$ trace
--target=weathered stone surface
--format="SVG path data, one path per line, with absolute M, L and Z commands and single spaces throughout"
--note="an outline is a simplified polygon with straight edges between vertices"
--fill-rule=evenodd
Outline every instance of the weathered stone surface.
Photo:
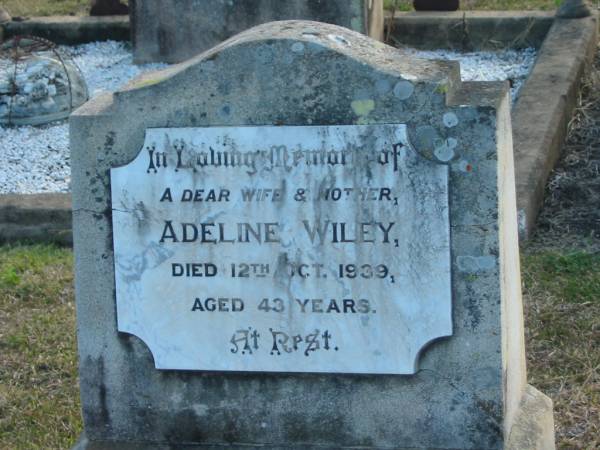
M 134 48 L 134 59 L 136 63 L 162 62 L 175 63 L 183 61 L 213 47 L 237 33 L 265 22 L 293 19 L 310 20 L 335 24 L 366 34 L 379 40 L 383 40 L 383 0 L 377 0 L 260 0 L 136 0 L 130 2 L 131 14 L 132 39 Z
M 552 450 L 555 448 L 553 407 L 553 403 L 547 396 L 528 385 L 523 395 L 515 424 L 512 429 L 506 446 L 507 450 Z
M 67 245 L 72 245 L 72 219 L 70 194 L 7 194 L 0 196 L 0 242 L 30 241 L 41 242 L 52 242 Z
M 76 285 L 82 406 L 86 437 L 78 448 L 167 448 L 185 443 L 191 446 L 263 446 L 275 448 L 344 447 L 385 448 L 503 449 L 514 426 L 522 417 L 519 413 L 526 388 L 512 145 L 507 86 L 497 83 L 461 83 L 457 64 L 407 59 L 403 54 L 349 30 L 325 24 L 290 21 L 258 26 L 181 65 L 141 77 L 117 93 L 104 95 L 81 107 L 71 118 Z M 357 124 L 405 124 L 411 147 L 424 158 L 448 166 L 453 325 L 452 337 L 437 340 L 421 352 L 417 373 L 409 376 L 386 375 L 243 373 L 156 370 L 149 349 L 136 337 L 118 332 L 115 298 L 115 276 L 110 169 L 131 163 L 142 149 L 146 131 L 155 128 L 271 126 L 336 126 Z
M 143 149 L 131 164 L 111 170 L 118 330 L 140 337 L 150 349 L 157 369 L 276 372 L 413 374 L 417 369 L 417 357 L 429 342 L 452 334 L 447 165 L 431 162 L 411 149 L 404 125 L 372 125 L 179 128 L 156 128 L 147 130 Z M 212 343 L 199 348 L 198 342 Z M 419 220 L 406 220 L 415 214 Z

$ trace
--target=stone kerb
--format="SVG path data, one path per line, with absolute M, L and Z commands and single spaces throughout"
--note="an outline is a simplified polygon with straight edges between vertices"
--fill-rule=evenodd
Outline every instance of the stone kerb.
M 532 235 L 538 214 L 543 204 L 546 183 L 561 154 L 571 118 L 575 109 L 583 75 L 593 60 L 598 41 L 598 14 L 594 13 L 591 17 L 576 19 L 559 19 L 555 20 L 540 50 L 535 66 L 523 87 L 518 100 L 513 109 L 514 122 L 519 124 L 514 130 L 517 189 L 521 239 L 527 239 Z
M 406 12 L 390 14 L 386 17 L 386 35 L 391 43 L 427 50 L 434 49 L 446 49 L 458 51 L 484 51 L 514 48 L 540 47 L 554 21 L 554 11 L 463 11 L 443 12 Z
M 129 16 L 124 16 L 105 16 L 101 17 L 77 16 L 60 16 L 38 17 L 29 18 L 22 21 L 11 21 L 0 25 L 0 39 L 4 33 L 4 40 L 19 35 L 31 35 L 45 38 L 57 44 L 72 45 L 105 40 L 130 41 L 130 31 Z
M 408 59 L 396 50 L 343 28 L 311 22 L 290 21 L 271 23 L 251 29 L 176 67 L 142 76 L 117 93 L 104 95 L 79 108 L 71 117 L 74 232 L 81 394 L 86 436 L 77 448 L 127 448 L 133 441 L 150 445 L 227 445 L 231 448 L 253 445 L 290 448 L 314 445 L 321 447 L 503 449 L 522 405 L 525 377 L 513 165 L 507 85 L 500 83 L 460 83 L 458 64 Z M 328 374 L 226 373 L 156 370 L 150 352 L 138 338 L 117 332 L 112 214 L 109 169 L 129 164 L 141 151 L 146 130 L 156 128 L 382 124 L 405 123 L 411 143 L 417 153 L 437 164 L 446 164 L 449 172 L 452 271 L 453 337 L 432 343 L 419 357 L 417 374 L 409 376 Z M 138 211 L 140 229 L 150 224 L 142 205 Z M 539 414 L 547 419 L 550 410 Z
M 72 245 L 72 219 L 70 194 L 2 194 L 0 198 L 0 242 L 31 241 L 51 242 L 66 245 Z

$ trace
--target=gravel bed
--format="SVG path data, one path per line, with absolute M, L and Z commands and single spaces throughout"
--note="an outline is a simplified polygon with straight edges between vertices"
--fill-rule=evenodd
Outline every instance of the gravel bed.
M 0 171 L 0 194 L 13 193 L 21 193 L 70 192 L 70 159 L 68 129 L 68 124 L 65 120 L 41 126 L 4 127 L 0 125 L 0 154 L 8 163 L 8 168 Z M 109 41 L 92 43 L 75 46 L 61 46 L 60 50 L 73 58 L 85 78 L 91 99 L 103 92 L 116 90 L 141 73 L 163 67 L 165 64 L 150 64 L 138 66 L 133 64 L 131 52 L 128 45 L 120 42 Z
M 521 87 L 534 65 L 536 56 L 536 50 L 532 48 L 521 50 L 506 50 L 495 52 L 477 52 L 463 53 L 439 50 L 433 51 L 425 51 L 408 48 L 403 48 L 409 55 L 427 59 L 455 60 L 460 62 L 462 81 L 500 81 L 509 80 L 511 87 L 511 96 L 514 102 Z
M 70 169 L 68 124 L 64 121 L 37 127 L 0 127 L 0 154 L 8 164 L 7 169 L 0 170 L 0 194 L 19 193 L 70 192 Z M 61 47 L 62 51 L 70 55 L 82 71 L 92 98 L 104 91 L 114 91 L 141 73 L 163 67 L 161 64 L 133 65 L 131 52 L 127 44 L 109 41 L 81 45 L 72 47 Z M 511 80 L 513 99 L 517 94 L 519 88 L 534 64 L 536 55 L 535 50 L 531 49 L 520 51 L 482 52 L 462 54 L 444 51 L 418 51 L 411 49 L 403 49 L 409 54 L 429 59 L 452 59 L 459 60 L 461 64 L 461 75 L 464 80 Z

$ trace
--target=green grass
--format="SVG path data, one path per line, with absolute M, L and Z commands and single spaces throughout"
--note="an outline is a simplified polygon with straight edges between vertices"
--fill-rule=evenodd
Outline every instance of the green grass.
M 73 283 L 73 260 L 71 250 L 48 246 L 0 246 L 0 449 L 69 449 L 82 428 L 79 409 Z M 526 321 L 529 382 L 554 400 L 558 449 L 599 449 L 600 423 L 600 254 L 536 251 L 525 251 L 522 260 Z
M 18 16 L 23 16 L 27 17 L 36 16 L 61 15 L 85 15 L 89 10 L 90 4 L 90 0 L 2 0 L 0 6 L 4 7 L 13 17 Z
M 384 0 L 384 8 L 388 10 L 405 11 L 412 11 L 413 9 L 412 5 L 412 1 L 406 0 Z
M 72 258 L 72 251 L 49 246 L 20 246 L 16 247 L 0 247 L 0 449 L 45 449 L 70 448 L 82 427 L 80 419 L 75 336 Z
M 555 421 L 557 433 L 557 447 L 563 449 L 600 449 L 600 254 L 590 254 L 581 252 L 563 253 L 545 251 L 533 253 L 525 252 L 522 265 L 527 333 L 527 352 L 530 383 L 551 397 L 554 401 Z
M 596 254 L 575 253 L 568 255 L 563 255 L 556 253 L 545 253 L 529 257 L 526 261 L 528 268 L 536 273 L 538 283 L 542 283 L 547 293 L 554 298 L 560 298 L 569 303 L 584 304 L 600 304 L 600 260 L 600 255 Z
M 562 0 L 461 0 L 461 9 L 464 10 L 551 10 L 556 8 L 560 4 Z M 398 11 L 409 11 L 413 10 L 412 5 L 412 0 L 384 0 L 384 8 L 391 10 L 395 8 Z

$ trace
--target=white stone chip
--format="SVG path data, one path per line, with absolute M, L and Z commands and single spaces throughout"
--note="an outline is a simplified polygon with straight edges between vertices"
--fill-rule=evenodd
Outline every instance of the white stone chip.
M 511 80 L 511 96 L 514 103 L 519 91 L 534 65 L 537 53 L 533 47 L 522 50 L 484 51 L 463 53 L 445 50 L 425 51 L 408 48 L 402 48 L 406 53 L 420 58 L 442 60 L 454 60 L 460 62 L 462 81 L 498 81 Z

